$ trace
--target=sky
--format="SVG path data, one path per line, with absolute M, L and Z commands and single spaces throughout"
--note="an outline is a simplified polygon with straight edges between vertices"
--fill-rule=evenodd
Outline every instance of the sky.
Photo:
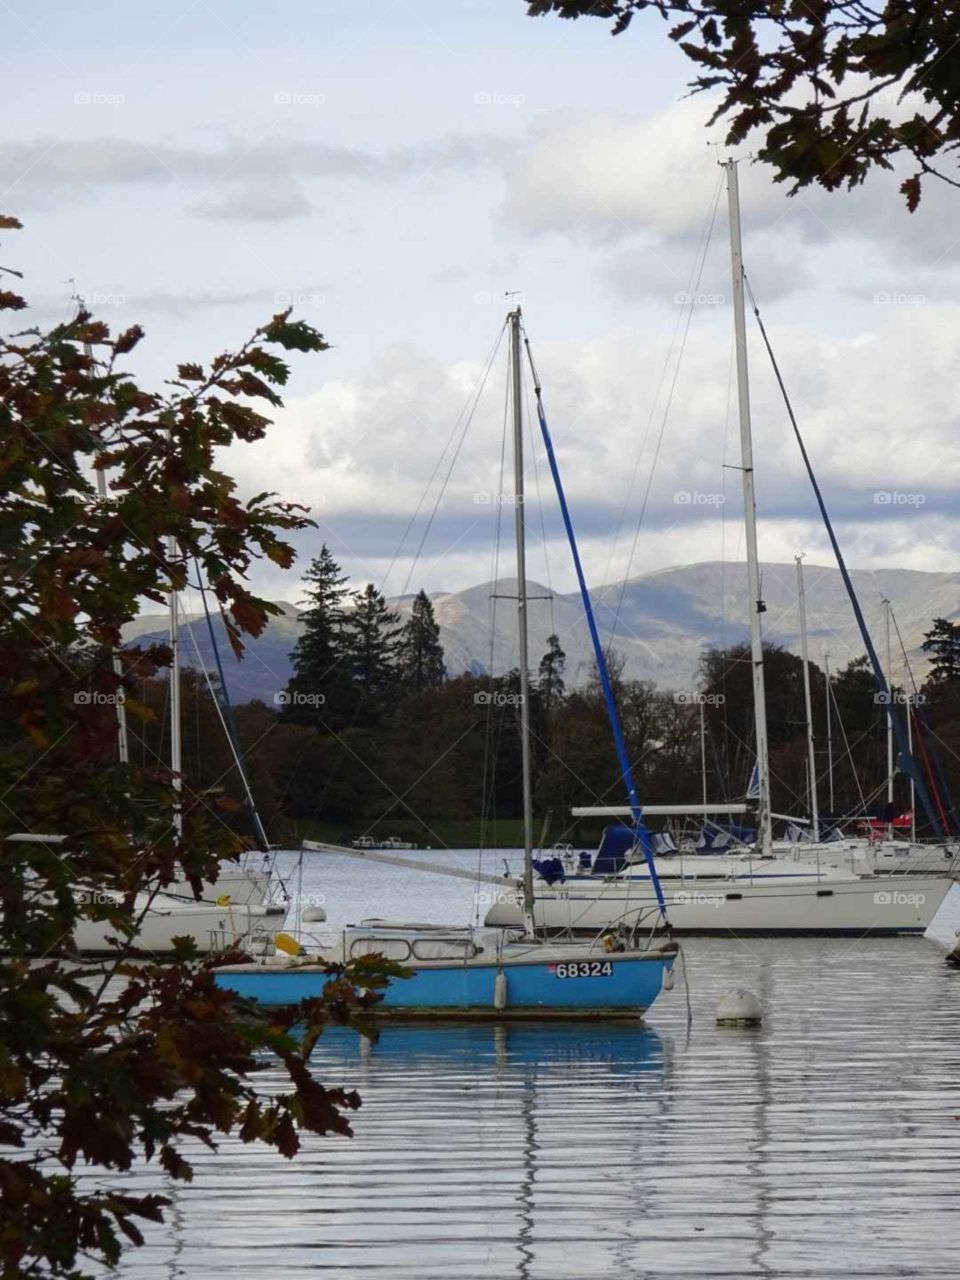
M 0 207 L 26 224 L 0 243 L 0 262 L 23 271 L 32 322 L 46 324 L 70 315 L 74 290 L 116 330 L 139 321 L 148 333 L 129 366 L 148 385 L 159 386 L 181 360 L 208 361 L 287 305 L 326 334 L 329 352 L 294 359 L 284 406 L 263 443 L 233 447 L 222 460 L 245 494 L 270 489 L 309 506 L 318 527 L 296 537 L 301 566 L 325 541 L 355 582 L 373 581 L 388 593 L 454 590 L 485 581 L 508 564 L 512 505 L 499 500 L 506 378 L 504 314 L 521 303 L 590 580 L 608 583 L 692 561 L 743 558 L 727 215 L 709 99 L 687 96 L 691 67 L 649 15 L 615 39 L 604 22 L 528 18 L 523 0 L 327 0 L 321 4 L 209 0 L 143 5 L 11 1 L 0 9 L 4 110 L 0 118 Z M 745 264 L 851 566 L 955 571 L 957 546 L 960 194 L 929 181 L 918 213 L 908 214 L 896 189 L 902 174 L 878 174 L 857 192 L 786 194 L 743 148 L 740 169 Z M 749 341 L 761 558 L 829 563 L 829 551 L 766 357 L 751 323 Z M 574 585 L 541 448 L 530 431 L 527 438 L 529 576 L 565 591 Z M 299 576 L 261 567 L 255 584 L 274 598 L 301 599 Z

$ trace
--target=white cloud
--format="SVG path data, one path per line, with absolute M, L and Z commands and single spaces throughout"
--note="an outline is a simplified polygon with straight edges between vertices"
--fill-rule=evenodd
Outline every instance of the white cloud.
M 729 307 L 722 307 L 691 332 L 663 435 L 659 440 L 672 366 L 660 385 L 669 340 L 655 326 L 615 332 L 582 344 L 534 342 L 547 408 L 569 497 L 594 582 L 688 561 L 742 557 L 739 445 L 735 392 L 730 383 Z M 949 569 L 955 563 L 960 529 L 953 496 L 960 481 L 960 453 L 951 388 L 960 348 L 950 312 L 931 307 L 909 310 L 878 307 L 874 328 L 839 339 L 827 337 L 809 325 L 776 328 L 772 335 L 811 456 L 851 565 Z M 394 561 L 390 590 L 402 588 L 459 439 L 458 419 L 476 381 L 479 364 L 442 364 L 408 348 L 394 348 L 360 378 L 335 381 L 313 396 L 292 401 L 264 443 L 235 449 L 229 463 L 247 490 L 268 486 L 311 506 L 326 529 L 342 539 L 341 551 L 355 576 L 381 576 Z M 497 505 L 506 369 L 499 363 L 465 439 L 415 574 L 415 585 L 452 589 L 487 579 L 498 511 L 503 517 L 504 556 L 510 559 L 512 507 Z M 752 356 L 755 447 L 763 559 L 789 560 L 799 549 L 829 559 L 829 549 L 776 386 L 756 343 Z M 541 447 L 531 442 L 527 465 L 532 577 L 569 587 L 572 579 Z M 627 561 L 648 482 L 649 498 L 633 561 Z M 542 495 L 550 565 L 543 557 L 538 492 Z

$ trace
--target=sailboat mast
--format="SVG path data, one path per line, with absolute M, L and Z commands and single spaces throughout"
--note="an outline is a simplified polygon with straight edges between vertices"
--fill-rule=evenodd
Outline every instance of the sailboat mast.
M 700 734 L 701 774 L 702 794 L 702 801 L 705 806 L 708 804 L 707 783 L 706 731 L 704 696 L 702 693 L 699 700 Z
M 815 743 L 812 711 L 811 688 L 806 615 L 805 595 L 802 566 L 802 556 L 798 555 L 796 559 L 797 570 L 800 625 L 801 657 L 803 668 L 803 678 L 806 724 L 809 783 L 809 797 L 812 839 L 815 843 L 819 841 L 819 819 L 816 770 L 815 765 Z
M 911 819 L 910 838 L 912 843 L 916 843 L 916 805 L 915 782 L 914 776 L 911 771 L 909 784 L 910 796 L 910 815 Z M 913 731 L 914 699 L 912 695 L 907 698 L 906 712 L 908 749 L 911 755 L 913 754 Z
M 737 374 L 741 449 L 741 462 L 750 607 L 750 629 L 758 783 L 758 833 L 762 854 L 772 854 L 772 839 L 769 762 L 762 643 L 761 614 L 766 609 L 762 601 L 757 543 L 752 437 L 744 296 L 744 287 L 737 160 L 724 162 L 727 177 Z
M 115 649 L 112 654 L 112 669 L 118 680 L 116 710 L 118 759 L 123 766 L 129 764 L 129 744 L 124 692 L 122 683 L 123 667 L 119 654 Z M 101 467 L 95 467 L 98 498 L 105 503 L 108 499 L 105 470 Z M 84 351 L 92 366 L 95 359 L 92 344 L 88 342 L 84 344 Z M 78 296 L 78 316 L 83 307 L 82 301 Z
M 832 816 L 835 812 L 834 780 L 833 769 L 832 712 L 831 704 L 832 694 L 831 676 L 829 662 L 829 654 L 825 649 L 824 658 L 825 692 L 826 714 L 826 737 L 829 811 Z
M 528 619 L 525 544 L 522 379 L 521 372 L 521 312 L 519 307 L 509 314 L 514 438 L 514 480 L 520 682 L 520 704 L 519 711 L 521 751 L 524 855 L 523 874 L 524 919 L 526 931 L 531 937 L 534 933 L 534 906 L 532 857 L 533 845 L 533 829 L 529 707 Z
M 887 803 L 892 806 L 894 801 L 894 745 L 893 714 L 892 709 L 887 716 Z M 892 703 L 894 696 L 891 632 L 891 600 L 884 598 L 883 603 L 885 610 L 886 670 L 888 690 L 888 696 Z
M 170 697 L 170 719 L 171 770 L 173 777 L 173 789 L 175 794 L 174 829 L 177 839 L 181 839 L 183 832 L 182 795 L 182 738 L 178 608 L 179 591 L 171 589 L 169 604 L 169 644 L 172 654 L 169 677 Z M 178 549 L 175 538 L 168 539 L 168 554 L 171 562 L 176 558 Z
M 124 765 L 129 764 L 129 747 L 128 730 L 122 681 L 123 675 L 122 663 L 118 652 L 114 650 L 111 657 L 113 671 L 118 681 L 116 697 L 117 742 L 119 762 Z M 106 478 L 103 468 L 95 468 L 98 497 L 103 501 L 107 500 Z M 88 345 L 85 349 L 92 359 L 92 350 Z

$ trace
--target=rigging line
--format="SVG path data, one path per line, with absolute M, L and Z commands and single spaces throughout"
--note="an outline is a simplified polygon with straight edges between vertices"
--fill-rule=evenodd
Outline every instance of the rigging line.
M 609 581 L 613 563 L 640 465 L 670 366 L 672 362 L 677 338 L 684 320 L 684 312 L 682 308 L 678 313 L 667 354 L 662 366 L 654 395 L 650 407 L 640 446 L 636 453 L 630 478 L 621 507 L 613 542 L 602 581 Z M 704 221 L 693 262 L 687 278 L 688 285 L 692 285 L 694 273 L 708 223 L 712 223 L 712 215 L 708 214 Z M 714 211 L 723 189 L 723 175 L 718 180 Z M 687 291 L 695 292 L 695 287 Z
M 736 364 L 736 343 L 731 335 L 730 346 L 730 355 L 728 371 L 727 396 L 724 419 L 724 434 L 721 455 L 721 482 L 724 499 L 720 511 L 721 553 L 720 592 L 720 625 L 721 647 L 727 644 L 726 588 L 726 531 L 725 508 L 727 469 L 726 459 L 730 428 L 734 375 Z
M 912 705 L 908 702 L 905 715 L 912 716 L 924 766 L 927 772 L 945 831 L 948 836 L 951 831 L 951 825 L 947 818 L 941 791 L 945 791 L 950 813 L 955 817 L 956 806 L 944 772 L 940 756 L 932 742 L 928 748 L 922 737 L 929 729 L 929 725 L 919 709 L 920 694 L 895 613 L 891 604 L 890 614 L 914 696 Z
M 887 716 L 895 738 L 899 755 L 907 764 L 907 772 L 913 779 L 915 788 L 934 833 L 940 839 L 943 834 L 938 816 L 933 806 L 920 770 L 908 746 L 905 732 L 891 700 L 887 679 L 877 655 L 832 524 L 787 392 L 784 382 L 747 276 L 744 270 L 743 278 L 767 353 L 770 360 L 799 449 L 860 631 L 873 672 L 878 691 L 887 696 Z
M 534 417 L 530 395 L 526 366 L 521 365 L 521 376 L 527 415 L 529 454 L 532 464 L 537 502 L 539 512 L 541 545 L 543 553 L 551 625 L 549 634 L 555 634 L 554 598 L 545 524 L 544 508 L 540 480 L 540 473 L 537 461 L 537 442 L 533 427 Z
M 270 847 L 264 825 L 253 795 L 246 769 L 242 761 L 242 750 L 237 723 L 228 688 L 207 600 L 206 591 L 198 560 L 195 556 L 194 563 L 198 579 L 198 587 L 220 685 L 223 706 L 217 696 L 201 659 L 198 644 L 192 627 L 186 628 L 192 639 L 198 662 L 202 669 L 228 741 L 243 788 L 246 805 L 263 850 L 269 853 Z
M 625 593 L 643 524 L 666 428 L 692 323 L 696 302 L 696 296 L 702 277 L 722 190 L 722 184 L 718 188 L 713 208 L 703 242 L 698 271 L 687 309 L 682 339 L 675 366 L 645 489 L 630 551 L 610 632 L 611 644 L 616 635 L 622 609 Z
M 444 459 L 452 445 L 462 422 L 467 414 L 467 427 L 472 417 L 507 327 L 505 321 L 489 353 L 478 377 L 456 419 L 446 442 L 438 457 L 433 470 L 422 492 L 416 507 L 406 526 L 382 581 L 383 591 L 386 595 L 386 585 L 395 567 L 407 538 L 420 514 L 429 492 L 442 466 Z M 401 595 L 405 594 L 413 570 L 411 569 Z M 435 506 L 428 525 L 428 531 L 436 512 Z M 418 558 L 423 545 L 422 541 L 417 553 Z M 449 472 L 444 487 L 449 479 Z
M 896 617 L 894 608 L 891 603 L 890 608 L 890 615 L 898 642 L 900 646 L 904 664 L 905 671 L 909 679 L 914 695 L 919 692 L 915 677 L 913 671 Z
M 843 759 L 845 755 L 849 759 L 862 810 L 867 806 L 857 770 L 852 748 L 849 742 L 836 694 L 831 682 L 829 692 L 835 716 L 841 732 L 844 746 Z M 871 731 L 867 730 L 855 741 L 854 746 L 865 740 Z

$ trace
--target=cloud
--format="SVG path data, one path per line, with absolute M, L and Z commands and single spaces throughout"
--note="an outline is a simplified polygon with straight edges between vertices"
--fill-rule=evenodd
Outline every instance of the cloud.
M 695 96 L 648 115 L 554 112 L 537 116 L 518 148 L 504 157 L 504 194 L 496 214 L 501 228 L 529 237 L 558 236 L 572 243 L 611 250 L 634 245 L 636 257 L 665 255 L 668 260 L 697 244 L 720 192 L 719 223 L 726 224 L 725 195 L 719 191 L 721 174 L 708 143 L 722 132 L 704 128 L 715 104 L 710 96 Z M 919 211 L 908 214 L 898 188 L 910 166 L 873 174 L 864 186 L 851 192 L 828 193 L 816 186 L 789 197 L 784 187 L 771 181 L 768 168 L 743 162 L 740 166 L 741 198 L 747 250 L 751 259 L 776 257 L 797 262 L 812 249 L 849 249 L 850 242 L 874 247 L 877 259 L 869 264 L 881 290 L 885 277 L 926 265 L 956 267 L 960 242 L 953 215 L 957 193 L 944 183 L 928 179 Z M 618 274 L 616 259 L 606 263 L 606 274 Z
M 291 401 L 264 443 L 236 447 L 228 463 L 247 491 L 268 486 L 311 506 L 323 526 L 313 541 L 334 540 L 353 576 L 379 579 L 396 593 L 406 582 L 450 589 L 489 579 L 498 524 L 504 561 L 510 558 L 512 513 L 509 464 L 501 487 L 505 366 L 498 363 L 464 437 L 460 435 L 480 368 L 478 363 L 445 364 L 408 347 L 388 349 L 362 376 L 334 381 L 314 395 Z M 678 350 L 655 322 L 581 342 L 533 343 L 561 467 L 593 581 L 609 581 L 664 565 L 743 556 L 737 413 L 732 373 L 728 303 L 693 327 L 666 413 Z M 771 333 L 811 456 L 852 565 L 949 569 L 955 564 L 960 525 L 954 496 L 960 481 L 960 454 L 952 395 L 952 373 L 960 359 L 960 339 L 947 308 L 878 307 L 871 329 L 831 338 L 810 324 L 774 325 Z M 787 560 L 800 549 L 829 558 L 829 548 L 771 370 L 752 336 L 753 411 L 762 557 Z M 530 577 L 569 589 L 573 580 L 541 447 L 530 437 L 527 470 Z
M 299 183 L 290 179 L 270 180 L 263 178 L 230 187 L 213 202 L 202 201 L 193 206 L 193 211 L 205 217 L 263 222 L 279 222 L 301 217 L 311 212 L 311 205 Z
M 422 144 L 377 151 L 274 135 L 255 140 L 226 137 L 215 147 L 193 147 L 106 137 L 75 140 L 48 138 L 26 143 L 0 142 L 0 175 L 8 188 L 8 199 L 41 198 L 65 191 L 91 191 L 102 188 L 181 184 L 198 195 L 223 183 L 240 186 L 239 200 L 248 202 L 252 217 L 261 217 L 266 200 L 265 183 L 331 180 L 378 184 L 501 163 L 510 145 L 505 139 L 448 134 Z M 288 189 L 287 207 L 293 197 Z

